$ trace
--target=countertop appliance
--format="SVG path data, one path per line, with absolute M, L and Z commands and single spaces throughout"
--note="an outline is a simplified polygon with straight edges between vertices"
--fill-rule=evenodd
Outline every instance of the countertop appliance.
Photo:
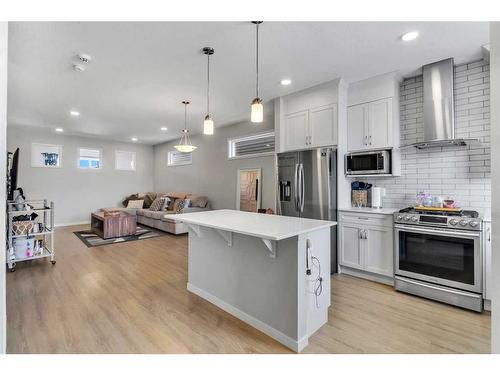
M 371 190 L 371 204 L 372 208 L 382 208 L 382 199 L 385 195 L 386 190 L 384 189 L 386 188 L 376 187 L 372 187 Z
M 455 212 L 439 211 L 426 212 L 417 210 L 411 207 L 402 210 L 394 214 L 395 248 L 395 289 L 401 291 L 481 312 L 483 307 L 482 290 L 482 220 L 476 211 L 459 211 Z
M 345 155 L 345 175 L 368 175 L 391 174 L 391 155 L 389 150 L 379 150 L 375 151 L 349 153 Z
M 291 216 L 333 221 L 337 221 L 337 195 L 336 150 L 332 148 L 319 148 L 308 150 L 278 154 L 278 214 L 286 216 Z M 335 225 L 331 230 L 331 273 L 337 273 L 337 230 Z

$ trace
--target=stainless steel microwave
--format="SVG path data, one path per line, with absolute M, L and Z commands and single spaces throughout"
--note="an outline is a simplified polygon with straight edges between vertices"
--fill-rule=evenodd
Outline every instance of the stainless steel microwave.
M 345 154 L 345 175 L 366 175 L 389 174 L 391 173 L 391 153 L 387 150 L 378 150 L 380 151 L 375 151 L 351 153 Z

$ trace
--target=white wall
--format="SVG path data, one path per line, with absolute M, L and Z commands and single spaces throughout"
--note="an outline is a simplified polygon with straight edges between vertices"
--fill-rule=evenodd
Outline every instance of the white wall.
M 153 187 L 153 147 L 146 145 L 123 143 L 59 134 L 45 130 L 38 130 L 32 127 L 9 126 L 7 132 L 8 151 L 13 151 L 19 146 L 20 152 L 18 186 L 23 188 L 27 199 L 41 199 L 46 198 L 55 202 L 55 224 L 59 225 L 88 222 L 90 213 L 100 208 L 117 206 L 124 197 L 133 193 L 151 191 Z M 31 167 L 31 143 L 41 143 L 62 145 L 62 151 L 61 168 L 37 168 Z M 77 168 L 78 152 L 78 147 L 102 149 L 103 158 L 101 170 L 85 170 Z M 119 171 L 114 169 L 115 150 L 136 151 L 136 171 Z
M 496 104 L 491 107 L 491 143 L 496 146 L 492 148 L 492 163 L 491 167 L 492 175 L 492 266 L 493 273 L 492 318 L 492 352 L 500 355 L 500 22 L 492 22 L 490 26 L 491 56 L 490 55 L 491 73 L 490 81 L 491 85 L 491 102 Z
M 168 151 L 172 151 L 178 140 L 154 146 L 154 191 L 182 191 L 206 195 L 209 199 L 213 209 L 229 208 L 234 210 L 236 206 L 236 195 L 237 173 L 238 168 L 262 168 L 262 208 L 275 208 L 275 156 L 269 156 L 232 160 L 228 160 L 227 153 L 227 138 L 252 134 L 267 131 L 274 129 L 274 119 L 265 117 L 263 124 L 255 124 L 247 122 L 215 129 L 215 136 L 194 135 L 191 139 L 193 144 L 198 147 L 193 153 L 192 157 L 193 161 L 192 165 L 175 166 L 171 167 L 167 166 L 167 159 Z
M 5 353 L 6 349 L 6 300 L 5 257 L 6 253 L 5 246 L 5 213 L 6 191 L 6 127 L 7 105 L 7 58 L 8 26 L 7 22 L 0 22 L 0 201 L 2 205 L 0 216 L 0 354 Z

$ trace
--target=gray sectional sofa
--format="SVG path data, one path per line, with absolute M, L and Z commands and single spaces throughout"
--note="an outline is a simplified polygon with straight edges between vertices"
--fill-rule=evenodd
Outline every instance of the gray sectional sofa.
M 144 198 L 144 208 L 119 208 L 122 210 L 137 215 L 137 223 L 141 224 L 174 234 L 178 234 L 187 233 L 187 228 L 184 224 L 175 222 L 172 218 L 175 214 L 184 213 L 206 211 L 211 209 L 210 203 L 206 197 L 198 194 L 194 194 L 174 192 L 148 192 L 150 193 L 139 194 L 139 198 Z M 151 211 L 149 207 L 154 199 L 163 196 L 168 196 L 174 202 L 166 210 L 158 211 Z M 179 210 L 176 206 L 181 199 L 188 204 L 184 207 Z M 175 207 L 177 209 L 171 209 Z

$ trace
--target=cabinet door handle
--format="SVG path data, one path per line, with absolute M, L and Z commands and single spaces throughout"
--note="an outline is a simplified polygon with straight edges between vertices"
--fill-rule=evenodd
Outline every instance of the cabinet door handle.
M 365 240 L 368 239 L 368 233 L 366 229 L 364 231 L 364 238 Z
M 370 134 L 369 139 L 369 145 L 372 145 L 372 137 Z
M 367 217 L 358 217 L 359 220 L 369 220 L 369 218 Z
M 488 242 L 491 242 L 491 230 L 492 229 L 488 228 Z
M 359 234 L 358 232 L 359 236 L 358 235 L 359 239 L 363 239 L 363 230 L 359 230 Z

